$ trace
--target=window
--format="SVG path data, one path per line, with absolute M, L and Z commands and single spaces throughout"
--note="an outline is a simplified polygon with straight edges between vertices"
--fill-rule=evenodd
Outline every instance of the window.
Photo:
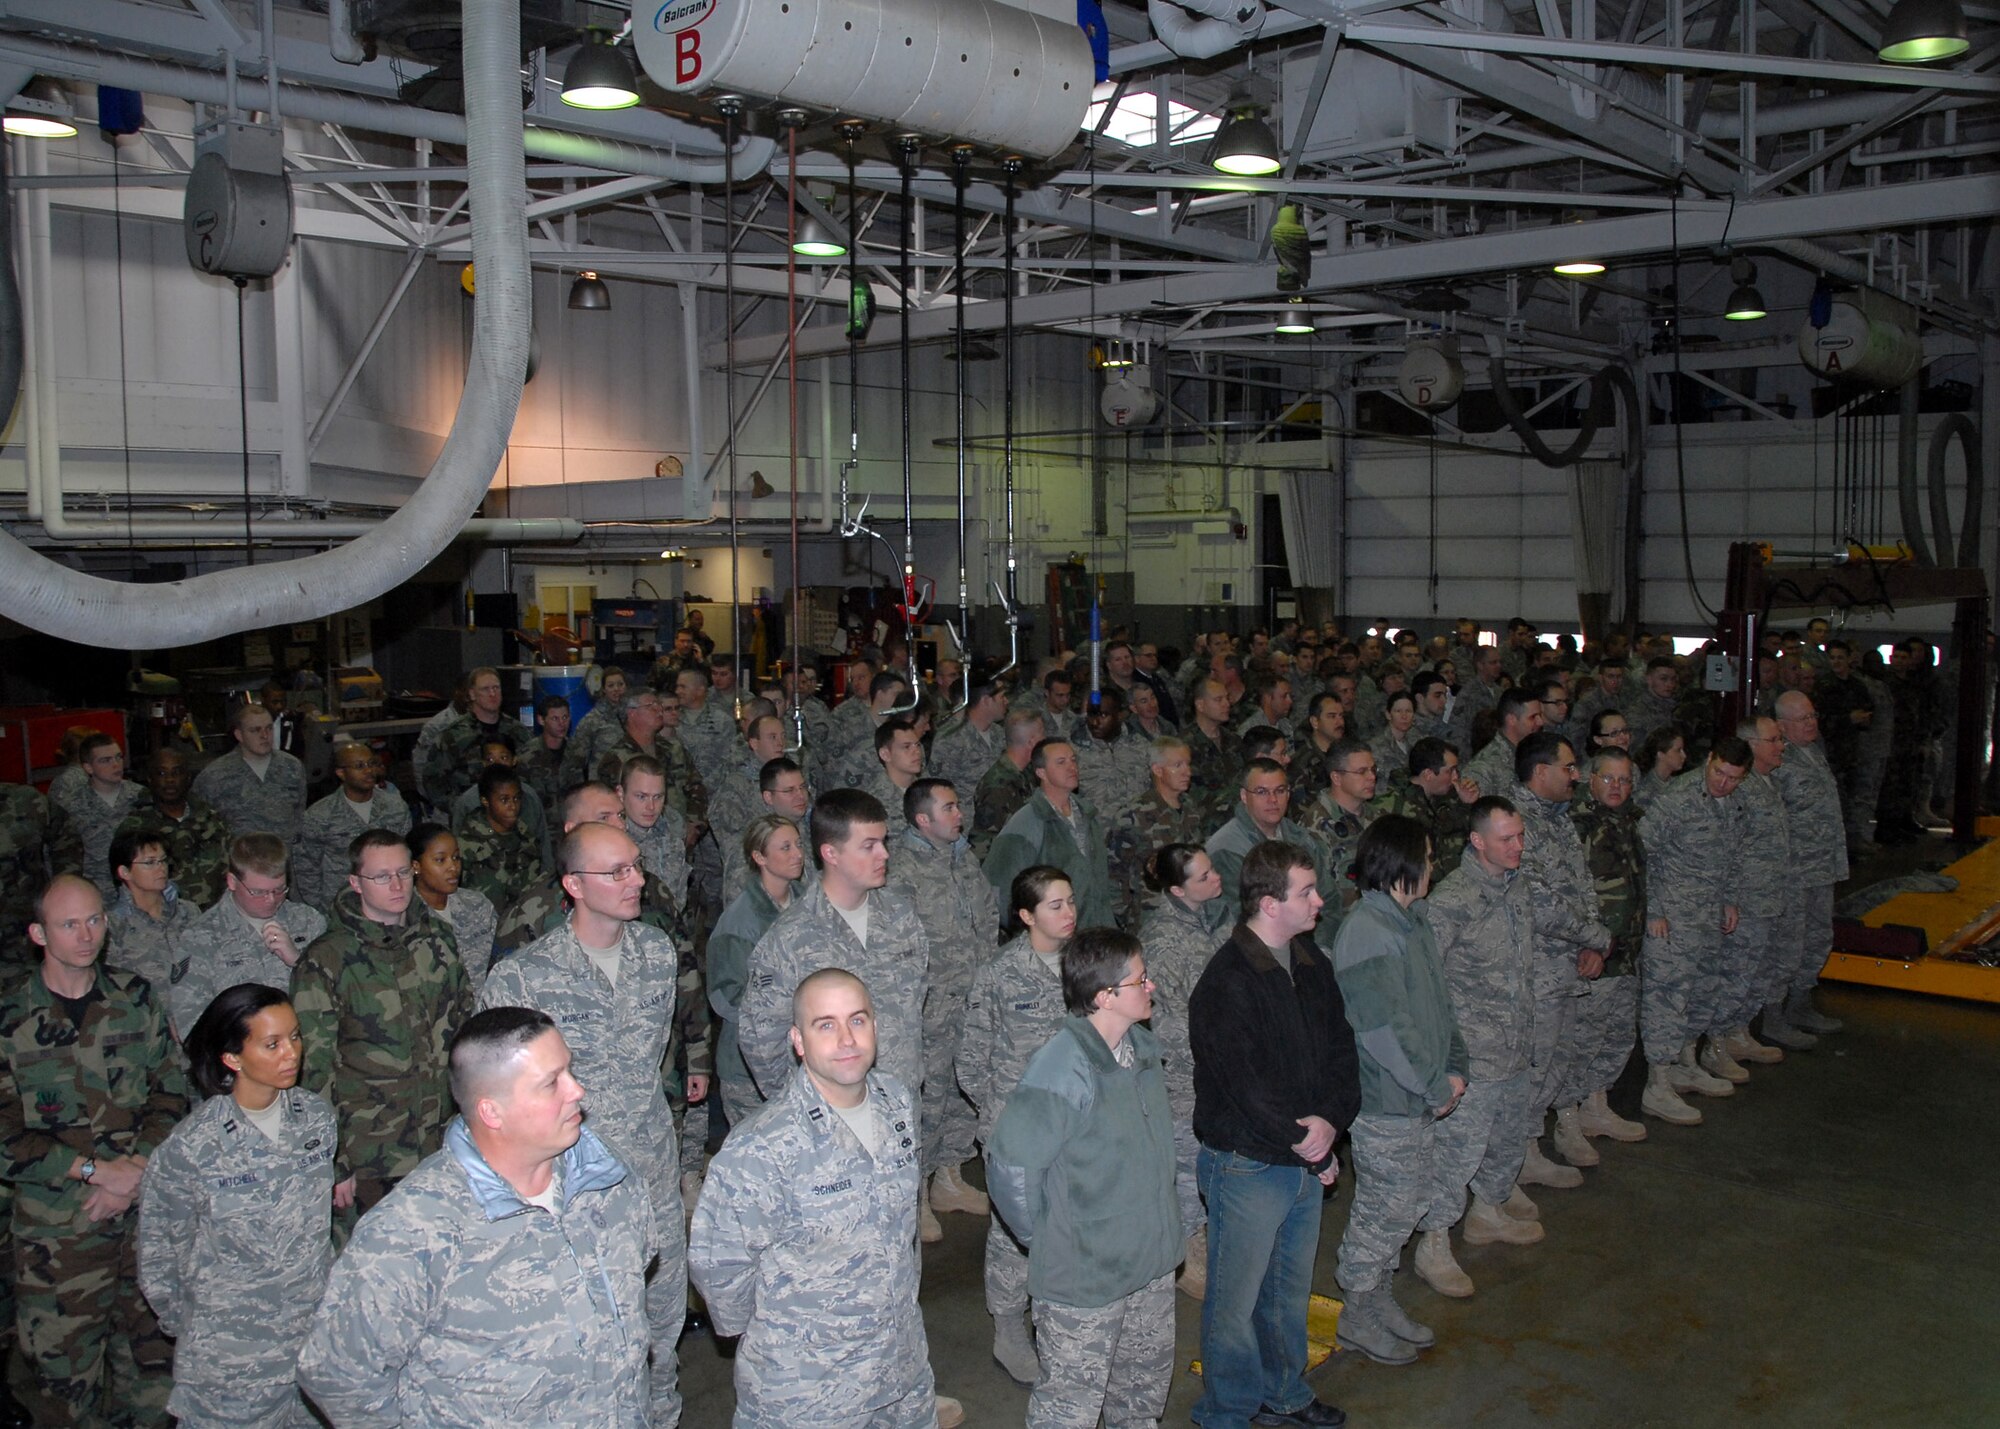
M 1148 147 L 1158 142 L 1158 96 L 1152 91 L 1127 92 L 1119 102 L 1104 130 L 1105 136 L 1134 147 Z M 1167 104 L 1169 144 L 1178 145 L 1206 140 L 1215 134 L 1220 125 L 1220 117 L 1170 99 Z M 1094 132 L 1103 116 L 1114 86 L 1101 85 L 1082 123 L 1083 132 Z

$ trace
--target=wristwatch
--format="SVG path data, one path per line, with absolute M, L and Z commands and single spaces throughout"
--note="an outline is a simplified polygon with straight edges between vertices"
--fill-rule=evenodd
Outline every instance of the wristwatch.
M 81 1165 L 79 1172 L 79 1179 L 85 1183 L 90 1183 L 96 1174 L 97 1164 L 93 1158 L 86 1158 Z

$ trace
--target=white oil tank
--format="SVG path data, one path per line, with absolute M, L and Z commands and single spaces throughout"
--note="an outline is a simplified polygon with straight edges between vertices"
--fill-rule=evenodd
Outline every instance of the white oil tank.
M 1924 357 L 1913 314 L 1907 322 L 1898 319 L 1908 311 L 1904 305 L 1868 291 L 1834 297 L 1827 325 L 1816 329 L 1809 324 L 1801 329 L 1797 341 L 1800 358 L 1809 369 L 1825 377 L 1880 389 L 1899 388 L 1918 374 Z
M 862 119 L 1037 159 L 1051 158 L 1076 141 L 1095 75 L 1089 41 L 1076 23 L 1074 9 L 1046 0 L 708 0 L 656 0 L 635 11 L 634 40 L 638 58 L 654 81 L 670 91 L 734 93 Z
M 1108 377 L 1100 399 L 1100 411 L 1107 423 L 1116 428 L 1143 427 L 1158 414 L 1160 400 L 1150 383 L 1149 372 L 1142 365 L 1116 371 Z
M 1458 401 L 1464 389 L 1464 369 L 1457 355 L 1455 340 L 1419 339 L 1411 344 L 1399 368 L 1398 389 L 1403 399 L 1413 407 L 1428 412 L 1448 409 Z

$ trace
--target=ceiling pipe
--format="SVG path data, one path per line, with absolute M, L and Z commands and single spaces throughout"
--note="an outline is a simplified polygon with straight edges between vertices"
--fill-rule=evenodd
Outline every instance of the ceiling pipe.
M 277 565 L 240 567 L 167 584 L 139 586 L 87 575 L 51 560 L 10 536 L 0 535 L 0 613 L 37 631 L 83 645 L 138 650 L 179 648 L 262 627 L 309 621 L 364 604 L 413 576 L 440 553 L 476 509 L 506 452 L 527 369 L 532 300 L 525 221 L 520 198 L 525 181 L 518 72 L 519 14 L 511 5 L 473 5 L 466 8 L 463 42 L 470 198 L 481 290 L 467 381 L 450 433 L 429 475 L 396 514 L 348 546 Z M 19 303 L 9 271 L 0 292 L 0 350 L 20 338 Z M 11 406 L 14 393 L 0 393 L 0 405 Z
M 1908 102 L 1907 93 L 1858 92 L 1817 98 L 1786 105 L 1758 108 L 1753 122 L 1759 139 L 1820 129 L 1837 129 L 1867 123 Z M 1744 137 L 1744 116 L 1739 110 L 1703 113 L 1697 124 L 1703 137 L 1735 141 Z M 1995 104 L 1991 96 L 1939 96 L 1924 108 L 1926 114 Z
M 1159 39 L 1176 54 L 1189 59 L 1210 59 L 1251 42 L 1261 31 L 1267 14 L 1261 0 L 1148 0 L 1148 16 Z
M 173 97 L 198 104 L 227 105 L 230 99 L 227 77 L 216 72 L 17 36 L 0 37 L 0 63 L 32 66 L 36 72 Z M 719 152 L 697 157 L 557 127 L 527 128 L 517 123 L 525 153 L 531 157 L 690 184 L 721 184 L 725 163 Z M 296 83 L 281 83 L 279 89 L 286 118 L 332 123 L 463 147 L 469 143 L 467 118 Z M 774 140 L 750 136 L 741 141 L 734 160 L 738 173 L 762 171 L 776 152 Z M 674 124 L 690 135 L 708 139 L 707 132 L 660 116 L 661 124 Z

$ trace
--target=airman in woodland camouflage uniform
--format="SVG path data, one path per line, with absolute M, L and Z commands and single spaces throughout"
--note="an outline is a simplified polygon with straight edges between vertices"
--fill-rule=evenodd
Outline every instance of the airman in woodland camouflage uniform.
M 0 956 L 15 958 L 22 964 L 30 960 L 34 949 L 27 936 L 27 925 L 32 920 L 34 892 L 47 880 L 48 807 L 44 795 L 26 785 L 0 784 Z
M 1186 743 L 1173 735 L 1150 743 L 1150 788 L 1112 822 L 1107 835 L 1109 874 L 1115 911 L 1121 927 L 1138 928 L 1146 901 L 1146 868 L 1154 853 L 1171 843 L 1201 844 L 1207 833 L 1201 808 L 1189 796 L 1193 771 Z
M 1673 781 L 1648 807 L 1640 823 L 1647 869 L 1650 920 L 1642 961 L 1641 1028 L 1650 1075 L 1643 1108 L 1670 1121 L 1693 1125 L 1701 1115 L 1678 1100 L 1677 1092 L 1689 1089 L 1710 1096 L 1729 1096 L 1732 1084 L 1705 1071 L 1697 1064 L 1695 1039 L 1707 1017 L 1714 990 L 1718 988 L 1725 935 L 1736 926 L 1735 889 L 1740 863 L 1740 805 L 1732 798 L 1752 762 L 1747 746 L 1733 737 L 1719 742 L 1703 769 Z
M 306 1051 L 300 1084 L 325 1095 L 339 1117 L 340 1143 L 336 1172 L 347 1191 L 336 1202 L 364 1213 L 438 1147 L 450 1110 L 446 1056 L 448 1039 L 473 1011 L 471 988 L 449 927 L 412 894 L 409 879 L 377 886 L 370 879 L 409 866 L 409 849 L 393 835 L 376 830 L 361 837 L 349 891 L 335 899 L 330 929 L 308 947 L 292 977 L 292 992 Z
M 1375 818 L 1391 812 L 1416 819 L 1426 830 L 1432 842 L 1435 880 L 1440 883 L 1457 868 L 1466 847 L 1474 786 L 1461 778 L 1457 752 L 1441 739 L 1424 738 L 1411 747 L 1407 768 L 1370 802 Z M 1378 785 L 1386 774 L 1378 765 Z
M 957 1084 L 954 1066 L 973 978 L 994 949 L 998 916 L 992 889 L 962 835 L 963 813 L 951 783 L 924 778 L 913 785 L 907 799 L 917 818 L 892 845 L 888 889 L 910 902 L 924 930 L 929 959 L 923 1003 L 924 1078 L 922 1087 L 923 1169 L 930 1182 L 933 1209 L 987 1213 L 986 1197 L 963 1183 L 959 1167 L 975 1155 L 976 1117 Z
M 164 1424 L 171 1349 L 139 1293 L 136 1278 L 136 1219 L 127 1213 L 138 1198 L 144 1165 L 186 1110 L 185 1088 L 161 1008 L 144 979 L 104 969 L 98 961 L 106 931 L 101 899 L 92 884 L 65 874 L 49 883 L 29 933 L 44 955 L 39 969 L 17 979 L 0 1000 L 0 1175 L 12 1191 L 13 1281 L 20 1345 L 42 1399 L 39 1423 L 98 1424 L 121 1417 L 132 1423 Z
M 272 713 L 258 705 L 242 704 L 231 712 L 230 729 L 237 746 L 203 768 L 193 781 L 192 795 L 222 815 L 231 835 L 259 832 L 274 834 L 290 847 L 295 843 L 307 800 L 307 780 L 303 765 L 295 756 L 276 748 Z
M 644 1181 L 655 1217 L 654 1242 L 660 1258 L 645 1295 L 652 1350 L 651 1411 L 654 1424 L 674 1424 L 680 1414 L 676 1346 L 686 1314 L 686 1273 L 679 1149 L 662 1076 L 674 1023 L 680 955 L 671 938 L 638 922 L 641 897 L 637 847 L 627 835 L 606 826 L 585 823 L 565 837 L 560 854 L 563 887 L 574 903 L 568 921 L 492 969 L 481 995 L 482 1007 L 531 1007 L 552 1017 L 570 1049 L 573 1072 L 588 1090 L 591 1124 L 628 1156 L 630 1166 Z M 706 1073 L 690 1078 L 689 1099 L 699 1103 L 707 1094 Z
M 146 782 L 149 797 L 118 827 L 121 834 L 143 827 L 159 829 L 170 861 L 170 871 L 181 898 L 200 911 L 211 907 L 223 897 L 231 835 L 227 824 L 213 808 L 189 795 L 190 778 L 184 753 L 162 748 L 149 757 Z
M 1538 1146 L 1548 1110 L 1567 1081 L 1567 1060 L 1575 1056 L 1575 1023 L 1580 968 L 1609 947 L 1611 934 L 1599 915 L 1593 878 L 1568 807 L 1580 778 L 1572 746 L 1554 731 L 1540 731 L 1524 739 L 1517 750 L 1517 780 L 1525 768 L 1529 778 L 1516 783 L 1509 796 L 1524 822 L 1524 850 L 1521 870 L 1531 892 L 1537 946 L 1536 1013 L 1530 1075 L 1532 1090 L 1523 1121 L 1514 1132 L 1527 1143 L 1522 1183 L 1570 1187 L 1581 1183 L 1581 1172 L 1549 1162 Z
M 293 970 L 307 946 L 326 931 L 327 921 L 319 911 L 287 898 L 285 847 L 272 834 L 240 835 L 231 845 L 232 866 L 224 879 L 228 894 L 181 933 L 166 996 L 175 1029 L 184 1036 L 219 992 L 238 983 L 255 982 L 285 990 L 291 984 Z
M 1218 679 L 1205 678 L 1196 681 L 1192 689 L 1192 717 L 1182 722 L 1182 737 L 1189 747 L 1192 766 L 1190 796 L 1202 808 L 1205 818 L 1214 823 L 1226 817 L 1237 792 L 1242 763 L 1241 738 L 1226 726 L 1230 703 L 1225 685 Z
M 741 1336 L 735 1354 L 737 1429 L 799 1429 L 803 1424 L 875 1429 L 934 1429 L 938 1408 L 918 1296 L 916 1237 L 920 1142 L 912 1090 L 892 1075 L 870 1070 L 878 1040 L 865 985 L 850 974 L 826 968 L 799 989 L 790 1046 L 803 1062 L 768 1084 L 773 1098 L 732 1134 L 712 1162 L 690 1229 L 689 1268 L 719 1333 Z
M 154 1154 L 146 1169 L 138 1232 L 138 1280 L 165 1333 L 175 1338 L 174 1389 L 167 1409 L 185 1425 L 226 1424 L 271 1429 L 308 1429 L 314 1422 L 296 1388 L 296 1358 L 332 1268 L 331 1199 L 337 1133 L 334 1112 L 321 1097 L 295 1087 L 277 1093 L 275 1136 L 259 1129 L 227 1091 L 203 1101 Z
M 423 772 L 422 790 L 436 810 L 449 810 L 453 800 L 464 790 L 476 784 L 487 763 L 484 750 L 488 742 L 506 742 L 514 752 L 516 761 L 530 752 L 535 737 L 511 715 L 502 711 L 503 691 L 499 672 L 483 666 L 468 673 L 469 708 L 443 728 Z
M 495 766 L 480 775 L 481 809 L 467 817 L 457 832 L 460 847 L 463 885 L 483 894 L 498 908 L 505 908 L 548 872 L 538 842 L 519 817 L 521 790 L 518 775 L 510 768 Z M 496 806 L 515 820 L 503 829 L 496 821 Z
M 299 1383 L 336 1425 L 451 1425 L 466 1429 L 510 1429 L 529 1423 L 589 1425 L 607 1429 L 658 1429 L 648 1410 L 643 1275 L 654 1257 L 655 1216 L 641 1178 L 580 1119 L 585 1090 L 568 1071 L 569 1052 L 545 1015 L 510 1007 L 481 1013 L 454 1039 L 451 1081 L 462 1110 L 445 1131 L 444 1145 L 404 1179 L 398 1194 L 365 1217 L 338 1263 L 299 1359 Z M 552 1102 L 576 1140 L 553 1155 L 511 1125 L 510 1110 L 540 1128 Z M 530 1166 L 502 1175 L 493 1160 Z
M 1557 1149 L 1574 1164 L 1589 1164 L 1593 1158 L 1586 1147 L 1575 1146 L 1576 1134 L 1564 1132 L 1562 1108 L 1575 1108 L 1576 1131 L 1584 1137 L 1605 1136 L 1622 1141 L 1644 1140 L 1645 1126 L 1618 1116 L 1609 1106 L 1607 1094 L 1629 1061 L 1637 1036 L 1640 961 L 1647 919 L 1647 883 L 1639 810 L 1631 798 L 1637 770 L 1627 754 L 1608 747 L 1591 759 L 1589 785 L 1571 804 L 1571 814 L 1592 873 L 1600 915 L 1613 936 L 1599 978 L 1587 980 L 1577 1010 L 1577 1050 L 1566 1089 L 1558 1098 Z

